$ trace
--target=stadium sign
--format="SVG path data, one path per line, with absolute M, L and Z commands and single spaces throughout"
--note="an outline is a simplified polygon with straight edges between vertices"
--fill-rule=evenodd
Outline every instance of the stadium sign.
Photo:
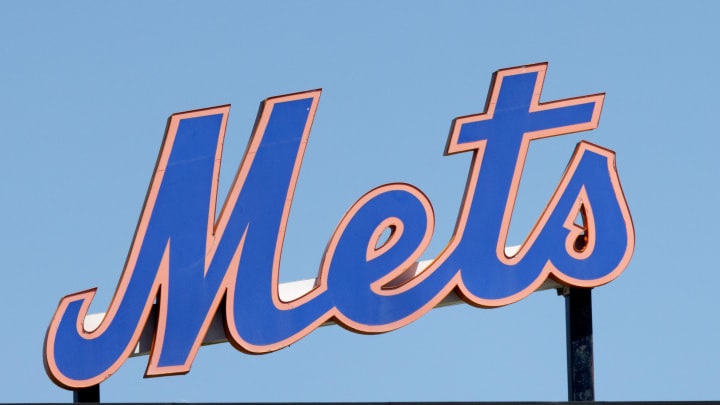
M 420 190 L 409 184 L 385 184 L 366 193 L 347 211 L 330 239 L 313 286 L 298 298 L 282 299 L 279 292 L 279 264 L 290 207 L 320 94 L 317 90 L 269 98 L 262 105 L 251 139 L 218 219 L 215 214 L 223 139 L 230 106 L 183 112 L 171 116 L 128 258 L 107 312 L 97 327 L 86 329 L 84 321 L 96 291 L 92 289 L 63 297 L 48 328 L 44 349 L 45 367 L 51 379 L 63 388 L 76 389 L 97 385 L 114 373 L 133 352 L 154 310 L 158 318 L 145 376 L 158 376 L 187 373 L 217 312 L 224 313 L 226 339 L 244 353 L 267 353 L 286 347 L 329 321 L 361 333 L 382 333 L 410 324 L 452 294 L 477 307 L 499 307 L 523 299 L 549 280 L 566 287 L 595 287 L 613 280 L 626 268 L 634 248 L 634 230 L 617 174 L 614 152 L 584 141 L 578 144 L 562 179 L 529 236 L 516 252 L 506 253 L 506 238 L 530 141 L 597 128 L 605 95 L 597 94 L 544 103 L 539 102 L 547 63 L 499 70 L 494 76 L 484 113 L 454 119 L 445 154 L 472 152 L 473 157 L 454 234 L 441 254 L 421 268 L 416 265 L 431 240 L 435 220 L 430 202 Z

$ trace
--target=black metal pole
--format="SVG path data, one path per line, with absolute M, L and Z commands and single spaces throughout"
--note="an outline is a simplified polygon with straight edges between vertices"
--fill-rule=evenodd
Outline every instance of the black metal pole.
M 594 370 L 591 289 L 581 288 L 565 288 L 561 290 L 565 298 L 566 328 L 567 364 L 568 388 L 568 401 L 594 401 L 595 397 L 594 390 Z
M 100 384 L 93 386 L 73 391 L 73 403 L 100 403 Z

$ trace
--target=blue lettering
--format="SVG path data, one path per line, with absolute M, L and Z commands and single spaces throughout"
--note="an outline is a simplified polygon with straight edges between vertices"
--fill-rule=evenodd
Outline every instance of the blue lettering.
M 380 186 L 361 197 L 341 220 L 325 251 L 314 289 L 289 303 L 281 300 L 278 291 L 279 266 L 286 225 L 303 155 L 320 95 L 320 90 L 270 98 L 262 106 L 251 141 L 217 221 L 215 217 L 220 159 L 229 106 L 176 114 L 171 118 L 128 259 L 104 320 L 96 330 L 86 331 L 82 324 L 95 293 L 92 289 L 63 297 L 47 332 L 44 356 L 47 372 L 58 385 L 72 389 L 99 384 L 117 370 L 134 349 L 154 307 L 158 321 L 146 376 L 187 373 L 217 310 L 225 310 L 227 339 L 240 350 L 259 354 L 284 348 L 330 320 L 360 333 L 382 333 L 401 327 L 420 317 L 455 290 L 471 305 L 486 307 L 505 306 L 526 297 L 549 278 L 567 286 L 594 287 L 615 279 L 626 267 L 634 249 L 634 231 L 615 168 L 614 152 L 586 142 L 580 142 L 556 191 L 517 254 L 506 256 L 507 234 L 529 144 L 533 140 L 597 128 L 604 95 L 600 94 L 544 103 L 539 101 L 547 64 L 500 70 L 495 76 L 485 112 L 454 120 L 446 153 L 473 152 L 473 158 L 455 232 L 445 249 L 423 270 L 416 265 L 431 241 L 435 219 L 429 199 L 417 188 L 402 183 Z

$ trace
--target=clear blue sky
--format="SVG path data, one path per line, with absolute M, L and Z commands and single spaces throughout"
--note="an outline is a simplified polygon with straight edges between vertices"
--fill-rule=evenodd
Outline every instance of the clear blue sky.
M 100 289 L 90 312 L 103 312 L 117 283 L 142 205 L 168 116 L 174 112 L 232 103 L 221 186 L 223 196 L 244 150 L 260 100 L 271 96 L 323 87 L 323 93 L 295 198 L 283 258 L 283 281 L 314 277 L 326 243 L 345 210 L 365 192 L 385 182 L 404 181 L 420 187 L 434 204 L 437 226 L 430 253 L 435 256 L 447 242 L 455 222 L 469 163 L 469 155 L 442 156 L 452 118 L 482 111 L 492 73 L 500 68 L 549 61 L 543 101 L 606 91 L 607 97 L 598 130 L 536 142 L 531 147 L 509 242 L 521 242 L 554 189 L 576 143 L 583 139 L 617 151 L 617 167 L 638 233 L 635 255 L 625 273 L 612 283 L 594 290 L 595 366 L 596 396 L 599 400 L 720 399 L 720 331 L 717 292 L 720 276 L 715 245 L 719 242 L 718 131 L 720 4 L 711 2 L 502 2 L 396 2 L 383 3 L 318 2 L 106 3 L 0 3 L 0 221 L 2 264 L 0 281 L 0 402 L 71 401 L 71 393 L 56 387 L 42 370 L 42 340 L 60 297 L 96 286 Z M 360 336 L 338 328 L 324 328 L 284 350 L 265 356 L 247 356 L 226 345 L 201 348 L 189 375 L 143 380 L 147 358 L 132 358 L 101 387 L 102 401 L 261 401 L 566 400 L 564 303 L 550 290 L 504 308 L 489 310 L 461 306 L 436 310 L 406 328 L 384 335 Z

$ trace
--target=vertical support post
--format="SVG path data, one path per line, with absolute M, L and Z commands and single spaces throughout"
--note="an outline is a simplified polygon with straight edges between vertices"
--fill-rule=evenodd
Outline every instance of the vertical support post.
M 93 386 L 73 391 L 73 403 L 100 403 L 100 384 Z
M 561 290 L 565 298 L 566 326 L 567 366 L 568 388 L 568 401 L 594 401 L 595 397 L 594 390 L 594 369 L 591 289 L 565 287 Z

